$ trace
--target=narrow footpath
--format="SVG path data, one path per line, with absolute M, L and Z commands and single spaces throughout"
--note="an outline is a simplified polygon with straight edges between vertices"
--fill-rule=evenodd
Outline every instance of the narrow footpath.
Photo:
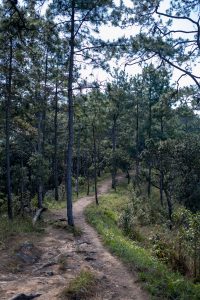
M 11 263 L 15 262 L 12 258 L 14 246 L 16 249 L 16 237 L 11 240 L 9 250 L 5 249 L 0 252 L 2 268 L 0 270 L 0 299 L 8 300 L 21 293 L 27 294 L 40 294 L 37 300 L 53 300 L 60 299 L 60 294 L 64 287 L 66 287 L 71 280 L 77 276 L 82 269 L 88 269 L 92 271 L 96 274 L 99 283 L 95 292 L 94 300 L 109 300 L 114 299 L 119 300 L 129 300 L 133 299 L 140 300 L 148 300 L 149 298 L 146 292 L 142 290 L 138 282 L 136 275 L 130 274 L 126 267 L 104 247 L 98 234 L 91 226 L 86 223 L 84 215 L 84 211 L 87 205 L 94 201 L 94 197 L 89 196 L 79 199 L 74 205 L 75 225 L 82 230 L 82 234 L 75 238 L 72 233 L 66 231 L 64 219 L 67 211 L 64 209 L 47 213 L 46 217 L 48 225 L 43 236 L 32 236 L 28 242 L 38 251 L 36 252 L 40 254 L 38 260 L 33 263 L 21 263 L 14 268 Z M 107 179 L 104 181 L 99 189 L 99 194 L 107 193 L 110 189 L 111 181 Z M 19 244 L 27 243 L 27 235 L 17 238 Z M 60 220 L 59 226 L 55 226 L 56 220 Z M 53 226 L 52 220 L 55 221 Z M 10 264 L 13 268 L 9 268 Z

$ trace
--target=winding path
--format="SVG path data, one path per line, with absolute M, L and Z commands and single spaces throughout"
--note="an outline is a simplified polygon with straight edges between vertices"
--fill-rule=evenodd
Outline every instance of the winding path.
M 137 277 L 130 273 L 120 261 L 108 252 L 108 251 L 103 245 L 100 238 L 97 233 L 91 226 L 86 223 L 84 216 L 84 211 L 87 205 L 94 201 L 94 197 L 83 197 L 74 204 L 74 208 L 75 224 L 83 230 L 83 234 L 79 237 L 74 238 L 74 236 L 63 228 L 57 228 L 51 225 L 47 226 L 45 234 L 41 236 L 34 235 L 30 236 L 19 236 L 10 241 L 9 248 L 1 252 L 1 266 L 9 260 L 13 254 L 13 250 L 16 246 L 16 243 L 21 243 L 30 239 L 41 253 L 41 257 L 36 263 L 27 265 L 22 265 L 20 271 L 9 270 L 4 267 L 0 269 L 0 300 L 7 300 L 18 294 L 23 293 L 27 294 L 38 293 L 42 295 L 35 299 L 42 300 L 55 300 L 60 299 L 60 294 L 64 287 L 84 268 L 89 269 L 95 272 L 98 279 L 98 283 L 93 300 L 109 300 L 114 299 L 119 300 L 129 300 L 133 299 L 140 300 L 149 300 L 148 295 L 142 290 L 137 281 Z M 66 211 L 67 210 L 63 209 L 52 213 L 47 213 L 46 218 L 57 220 L 65 217 Z M 99 188 L 99 195 L 109 191 L 111 184 L 111 180 L 105 180 Z M 64 265 L 61 269 L 60 261 L 65 261 Z M 62 225 L 66 225 L 64 221 Z
M 140 287 L 137 282 L 137 278 L 132 274 L 129 273 L 126 268 L 119 260 L 109 253 L 107 249 L 103 245 L 100 238 L 95 230 L 91 226 L 86 223 L 84 216 L 84 211 L 87 206 L 93 201 L 94 201 L 93 197 L 85 197 L 76 202 L 74 206 L 75 223 L 81 228 L 83 229 L 84 233 L 81 239 L 85 244 L 85 251 L 89 252 L 94 253 L 94 260 L 92 263 L 92 267 L 97 271 L 99 271 L 104 274 L 108 284 L 107 288 L 108 292 L 108 295 L 104 295 L 105 299 L 128 300 L 135 299 L 140 300 L 144 300 L 149 299 L 147 295 Z M 111 180 L 106 180 L 99 189 L 99 194 L 103 194 L 109 191 L 111 184 Z

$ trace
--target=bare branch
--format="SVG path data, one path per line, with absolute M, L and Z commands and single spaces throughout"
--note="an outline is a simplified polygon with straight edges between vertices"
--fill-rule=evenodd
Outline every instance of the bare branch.
M 193 74 L 189 71 L 185 69 L 184 69 L 179 66 L 175 64 L 165 57 L 160 54 L 162 53 L 157 52 L 157 53 L 162 60 L 163 60 L 173 67 L 179 70 L 187 75 L 191 78 L 192 78 L 193 82 L 194 80 L 195 82 L 200 89 L 200 82 L 197 80 L 200 79 L 200 77 Z
M 99 0 L 97 0 L 94 4 L 94 6 L 90 8 L 83 18 L 82 19 L 74 35 L 74 39 L 75 37 L 78 33 L 83 23 L 84 23 L 91 12 L 96 6 L 98 4 Z

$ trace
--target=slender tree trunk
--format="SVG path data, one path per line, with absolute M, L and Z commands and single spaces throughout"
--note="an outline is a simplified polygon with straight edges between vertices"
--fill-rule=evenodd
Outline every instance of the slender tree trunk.
M 43 146 L 42 139 L 42 122 L 43 116 L 41 110 L 38 115 L 38 153 L 41 157 L 43 152 L 42 150 Z M 43 204 L 43 184 L 41 176 L 41 170 L 40 172 L 38 182 L 38 207 L 39 209 L 42 208 Z M 38 167 L 41 168 L 41 166 Z
M 7 92 L 6 111 L 6 122 L 5 126 L 6 144 L 6 176 L 7 196 L 8 218 L 11 220 L 13 219 L 13 207 L 12 198 L 11 181 L 11 177 L 10 158 L 10 117 L 11 107 L 12 87 L 12 73 L 13 53 L 13 44 L 12 37 L 10 38 L 9 57 L 9 70 L 7 88 Z
M 23 216 L 24 210 L 24 169 L 23 158 L 21 158 L 21 179 L 20 194 L 20 210 Z
M 55 100 L 55 107 L 54 124 L 54 159 L 54 177 L 55 195 L 55 200 L 57 201 L 59 200 L 58 185 L 58 159 L 57 155 L 58 149 L 58 114 L 58 81 L 56 78 Z
M 115 115 L 113 117 L 112 135 L 112 187 L 115 191 L 116 189 L 116 156 L 115 158 L 116 152 L 116 123 L 117 119 Z
M 87 195 L 91 194 L 90 193 L 90 182 L 89 173 L 88 171 L 87 182 Z
M 69 66 L 68 87 L 68 131 L 69 135 L 68 139 L 67 158 L 66 179 L 66 183 L 67 205 L 67 217 L 68 223 L 70 226 L 74 226 L 74 222 L 72 206 L 72 165 L 73 143 L 73 90 L 72 92 L 73 84 L 73 80 L 74 62 L 74 58 L 75 36 L 75 26 L 74 28 L 75 22 L 75 0 L 72 0 L 71 19 L 71 30 L 70 45 Z
M 130 174 L 128 168 L 126 172 L 127 172 L 128 185 L 129 183 L 130 185 Z
M 97 156 L 96 143 L 96 139 L 95 128 L 94 124 L 92 124 L 93 138 L 93 146 L 94 162 L 94 177 L 95 193 L 95 197 L 96 205 L 100 204 L 98 202 L 97 182 Z
M 193 253 L 194 251 L 193 255 L 194 257 L 193 261 L 194 267 L 193 274 L 194 278 L 197 278 L 197 247 L 198 249 L 197 245 L 198 237 L 197 239 L 197 235 L 195 232 L 194 240 Z
M 47 83 L 48 67 L 48 48 L 46 49 L 45 62 L 45 67 L 44 84 L 44 96 L 42 106 L 42 131 L 43 135 L 42 139 L 42 150 L 44 156 L 44 152 L 46 133 L 45 135 L 46 127 L 46 115 L 47 99 Z
M 42 157 L 44 157 L 45 145 L 45 128 L 46 114 L 47 94 L 47 81 L 48 61 L 48 50 L 46 50 L 45 63 L 45 67 L 44 86 L 44 96 L 42 99 L 40 95 L 41 106 L 40 111 L 38 115 L 38 154 Z M 44 188 L 44 184 L 43 179 L 40 174 L 38 181 L 38 207 L 39 209 L 43 207 Z
M 89 195 L 90 191 L 90 176 L 89 165 L 89 161 L 86 156 L 86 166 L 87 172 L 86 170 L 87 182 L 87 195 Z
M 159 184 L 160 196 L 160 201 L 162 207 L 163 205 L 163 187 L 164 175 L 162 169 L 162 158 L 160 158 L 160 180 Z
M 151 157 L 149 157 L 148 168 L 148 197 L 150 197 L 151 193 L 151 182 L 152 168 L 152 164 Z M 149 139 L 151 139 L 151 134 L 152 118 L 152 111 L 151 96 L 151 90 L 150 88 L 149 95 Z
M 138 184 L 139 180 L 139 101 L 137 96 L 136 111 L 136 184 Z
M 149 161 L 148 176 L 148 197 L 152 196 L 151 195 L 151 177 L 152 171 L 151 162 Z
M 100 143 L 98 143 L 98 144 L 97 150 L 98 148 L 97 152 L 98 164 L 98 177 L 101 177 L 101 173 L 100 162 Z
M 163 184 L 164 180 L 163 167 L 163 157 L 161 152 L 160 154 L 160 180 L 159 184 L 160 192 L 160 201 L 162 207 L 163 205 Z M 160 122 L 161 136 L 161 140 L 163 140 L 163 116 L 161 116 Z
M 80 141 L 81 133 L 81 129 L 79 126 L 78 131 L 78 135 L 77 150 L 77 159 L 76 174 L 76 192 L 78 198 L 79 192 L 79 179 L 80 163 Z
M 169 191 L 165 190 L 166 197 L 167 201 L 168 209 L 168 214 L 170 223 L 169 225 L 170 231 L 172 228 L 172 214 L 173 210 L 172 208 L 171 193 L 171 186 Z

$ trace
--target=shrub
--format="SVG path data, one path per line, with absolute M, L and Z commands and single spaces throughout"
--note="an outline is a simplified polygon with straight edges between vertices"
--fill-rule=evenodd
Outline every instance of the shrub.
M 70 282 L 68 287 L 64 288 L 64 289 L 61 294 L 61 297 L 64 299 L 87 299 L 92 296 L 94 295 L 95 288 L 96 282 L 95 274 L 88 270 L 81 270 L 77 277 L 76 277 Z

